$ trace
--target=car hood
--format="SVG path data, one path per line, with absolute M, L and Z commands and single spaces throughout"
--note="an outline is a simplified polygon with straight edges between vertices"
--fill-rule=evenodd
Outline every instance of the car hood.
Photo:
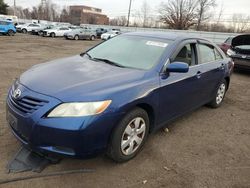
M 144 76 L 145 71 L 133 69 L 116 67 L 102 62 L 93 61 L 85 57 L 79 55 L 71 57 L 57 60 L 47 63 L 41 64 L 34 66 L 30 69 L 21 75 L 20 79 L 20 83 L 30 89 L 39 93 L 47 95 L 52 96 L 63 101 L 71 101 L 88 100 L 95 99 L 100 99 L 100 93 L 102 93 L 101 98 L 111 93 L 108 93 L 114 91 L 114 88 L 119 88 L 122 86 L 133 84 Z
M 232 39 L 232 47 L 240 46 L 245 45 L 250 45 L 250 34 L 246 34 L 248 35 L 242 35 L 236 36 L 236 37 Z

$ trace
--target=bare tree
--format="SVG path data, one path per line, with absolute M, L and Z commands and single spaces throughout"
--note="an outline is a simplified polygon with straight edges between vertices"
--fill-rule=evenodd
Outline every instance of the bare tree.
M 149 19 L 150 7 L 146 0 L 143 1 L 145 2 L 143 2 L 141 10 L 143 22 L 143 27 L 148 27 Z
M 110 20 L 110 25 L 117 26 L 126 26 L 127 22 L 127 20 L 126 16 L 120 16 L 115 18 L 114 18 Z
M 70 15 L 69 11 L 67 7 L 64 7 L 60 15 L 60 21 L 63 22 L 70 22 Z
M 176 29 L 185 30 L 196 24 L 196 17 L 197 19 L 196 8 L 197 2 L 193 0 L 168 0 L 168 2 L 166 3 L 161 3 L 161 7 L 159 11 L 160 13 L 160 20 L 167 24 L 168 24 L 169 28 Z
M 202 22 L 203 22 L 209 19 L 210 15 L 208 13 L 211 8 L 216 6 L 215 0 L 197 0 L 197 7 L 198 5 L 197 14 L 197 30 L 200 30 Z
M 234 32 L 239 33 L 245 32 L 250 28 L 250 24 L 249 19 L 250 21 L 250 17 L 249 15 L 239 14 L 234 14 L 232 17 L 232 25 Z

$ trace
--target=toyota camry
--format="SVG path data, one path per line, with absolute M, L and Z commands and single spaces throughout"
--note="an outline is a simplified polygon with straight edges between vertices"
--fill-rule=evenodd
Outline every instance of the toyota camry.
M 75 56 L 56 60 L 46 63 L 33 66 L 21 75 L 13 84 L 8 92 L 6 114 L 8 122 L 15 137 L 28 147 L 35 151 L 47 154 L 51 153 L 74 157 L 87 158 L 100 153 L 105 153 L 115 161 L 122 162 L 130 160 L 140 152 L 149 134 L 165 126 L 171 121 L 204 105 L 208 105 L 216 109 L 221 105 L 230 83 L 230 77 L 233 67 L 233 63 L 216 45 L 209 41 L 201 38 L 180 36 L 168 33 L 133 32 L 120 35 L 102 43 L 83 53 Z

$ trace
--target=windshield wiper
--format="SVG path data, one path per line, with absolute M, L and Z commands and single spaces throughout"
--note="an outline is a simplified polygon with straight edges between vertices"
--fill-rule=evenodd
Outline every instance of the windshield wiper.
M 123 68 L 125 68 L 125 66 L 119 64 L 107 59 L 101 58 L 91 58 L 92 60 L 101 61 L 111 65 Z
M 88 52 L 84 53 L 90 58 L 88 59 L 92 59 L 92 57 Z

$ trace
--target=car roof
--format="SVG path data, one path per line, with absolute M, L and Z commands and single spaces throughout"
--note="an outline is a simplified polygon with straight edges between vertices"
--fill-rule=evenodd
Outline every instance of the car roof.
M 12 21 L 3 19 L 0 19 L 0 21 L 5 22 L 12 23 Z
M 191 39 L 195 39 L 208 41 L 209 40 L 200 37 L 189 35 L 190 36 L 186 36 L 182 34 L 178 34 L 170 32 L 149 32 L 145 31 L 147 32 L 130 32 L 123 34 L 126 35 L 137 36 L 146 37 L 162 39 L 167 40 L 171 40 L 175 41 L 177 40 L 179 41 Z

